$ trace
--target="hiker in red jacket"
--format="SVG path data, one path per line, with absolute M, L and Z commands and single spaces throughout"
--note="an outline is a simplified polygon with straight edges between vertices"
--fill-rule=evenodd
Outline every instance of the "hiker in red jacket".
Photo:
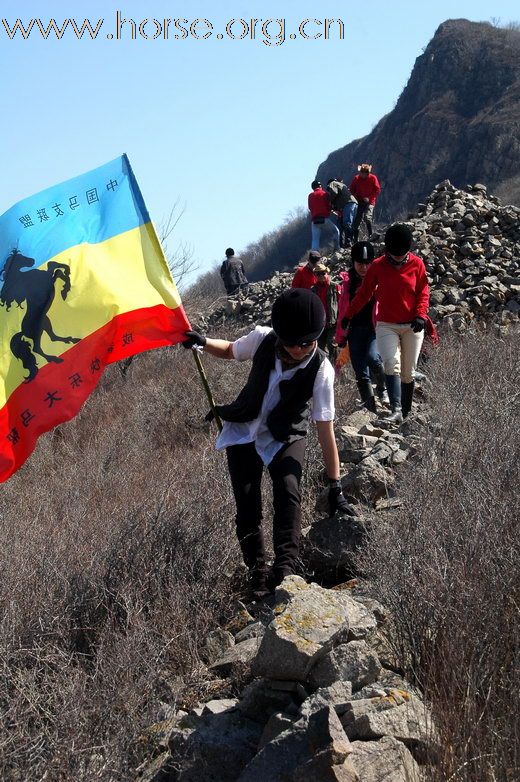
M 335 249 L 339 248 L 340 233 L 338 227 L 331 218 L 331 202 L 329 194 L 322 188 L 321 184 L 318 180 L 314 180 L 311 185 L 312 191 L 308 197 L 308 206 L 311 217 L 311 224 L 312 250 L 318 251 L 320 246 L 321 234 L 322 228 L 326 222 L 334 229 L 334 237 L 333 241 Z
M 305 264 L 298 266 L 291 284 L 291 288 L 310 289 L 316 284 L 317 280 L 314 269 L 316 265 L 321 261 L 321 255 L 318 251 L 312 250 L 309 253 L 308 259 Z
M 376 175 L 371 173 L 372 169 L 371 164 L 365 163 L 358 166 L 358 173 L 353 179 L 350 185 L 350 192 L 358 202 L 358 209 L 352 226 L 354 241 L 358 241 L 360 222 L 364 219 L 367 227 L 368 237 L 369 239 L 372 233 L 372 223 L 374 210 L 377 199 L 381 191 L 381 187 Z
M 376 338 L 378 351 L 384 363 L 385 379 L 392 412 L 385 421 L 399 423 L 410 413 L 414 388 L 414 374 L 424 335 L 424 330 L 428 319 L 429 297 L 429 288 L 425 266 L 423 260 L 410 252 L 413 236 L 409 227 L 403 224 L 395 224 L 389 227 L 385 235 L 385 245 L 386 253 L 371 263 L 359 290 L 347 309 L 341 324 L 346 329 L 350 321 L 370 300 L 375 295 L 377 306 Z

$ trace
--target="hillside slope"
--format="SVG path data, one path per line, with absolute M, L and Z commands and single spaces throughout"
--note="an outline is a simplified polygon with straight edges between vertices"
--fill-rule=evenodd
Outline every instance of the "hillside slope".
M 475 23 L 460 19 L 447 21 L 441 25 L 421 56 L 417 58 L 412 74 L 393 111 L 383 117 L 370 134 L 335 151 L 318 168 L 318 178 L 324 181 L 340 173 L 349 182 L 357 163 L 369 160 L 383 183 L 383 190 L 379 203 L 379 219 L 387 221 L 398 217 L 426 195 L 438 181 L 448 178 L 458 187 L 470 182 L 481 181 L 501 196 L 516 204 L 520 197 L 520 31 L 496 28 L 486 23 Z

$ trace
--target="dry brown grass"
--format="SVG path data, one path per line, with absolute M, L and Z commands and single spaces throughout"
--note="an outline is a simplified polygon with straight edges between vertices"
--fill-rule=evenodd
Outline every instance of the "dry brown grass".
M 400 476 L 399 492 L 404 501 L 403 511 L 389 522 L 383 522 L 373 531 L 371 546 L 364 559 L 379 599 L 393 611 L 397 625 L 396 651 L 405 663 L 406 673 L 420 684 L 432 706 L 444 742 L 441 763 L 431 778 L 445 782 L 508 782 L 520 777 L 519 623 L 520 585 L 518 563 L 520 558 L 518 492 L 520 386 L 517 335 L 502 338 L 490 333 L 480 333 L 462 339 L 446 337 L 427 369 L 433 385 L 429 397 L 435 423 L 428 433 L 419 459 L 415 459 Z
M 225 615 L 234 596 L 230 578 L 240 558 L 233 534 L 233 504 L 223 458 L 214 452 L 214 433 L 200 423 L 207 409 L 192 357 L 179 347 L 136 357 L 125 378 L 116 366 L 110 369 L 78 418 L 44 437 L 26 466 L 3 487 L 0 521 L 0 712 L 1 716 L 0 779 L 65 779 L 129 779 L 128 745 L 141 728 L 156 719 L 159 700 L 172 704 L 185 697 L 201 666 L 198 650 L 207 632 Z M 220 362 L 221 387 L 232 367 Z
M 110 368 L 78 417 L 43 437 L 26 465 L 2 487 L 0 534 L 0 780 L 128 782 L 139 759 L 131 749 L 142 729 L 161 717 L 160 704 L 177 705 L 210 698 L 211 678 L 199 654 L 207 633 L 228 617 L 243 581 L 236 574 L 241 559 L 234 533 L 234 505 L 224 457 L 214 451 L 216 428 L 202 423 L 208 408 L 192 357 L 178 346 L 137 356 L 132 362 Z M 230 401 L 240 388 L 248 366 L 203 357 L 208 378 L 218 401 Z M 309 520 L 313 513 L 316 478 L 306 479 L 305 510 Z M 266 528 L 269 540 L 270 481 L 264 480 Z M 311 447 L 308 466 L 320 470 L 322 462 Z
M 140 355 L 124 374 L 114 366 L 75 420 L 46 435 L 25 467 L 3 487 L 0 515 L 0 779 L 5 780 L 68 780 L 131 780 L 138 759 L 132 748 L 136 736 L 160 715 L 159 707 L 204 699 L 212 683 L 199 653 L 207 633 L 228 616 L 240 582 L 233 575 L 240 560 L 233 530 L 234 506 L 223 456 L 214 451 L 215 430 L 201 423 L 207 408 L 192 358 L 179 347 Z M 466 337 L 463 343 L 445 341 L 429 365 L 435 391 L 430 400 L 441 427 L 430 432 L 421 460 L 411 464 L 400 483 L 406 511 L 391 526 L 382 524 L 373 538 L 368 564 L 381 600 L 393 608 L 398 625 L 397 647 L 434 706 L 446 748 L 438 778 L 476 782 L 507 779 L 506 770 L 518 767 L 518 622 L 517 433 L 519 396 L 515 341 L 493 337 Z M 205 358 L 204 364 L 219 402 L 232 399 L 248 367 Z M 322 461 L 312 434 L 304 486 L 304 524 L 312 520 Z M 351 411 L 354 383 L 347 375 L 337 387 L 338 411 Z M 269 518 L 270 490 L 266 479 L 266 522 Z

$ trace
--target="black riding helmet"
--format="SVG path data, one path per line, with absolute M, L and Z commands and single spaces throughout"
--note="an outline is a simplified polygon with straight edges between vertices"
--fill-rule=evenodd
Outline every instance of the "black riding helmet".
M 387 252 L 394 256 L 402 256 L 409 252 L 412 246 L 413 236 L 412 232 L 409 227 L 403 224 L 396 223 L 390 226 L 387 230 L 385 236 L 385 247 Z
M 285 291 L 276 299 L 273 305 L 271 317 L 272 321 L 272 328 L 281 341 L 290 346 L 307 344 L 317 339 L 325 327 L 326 317 L 323 305 L 319 297 L 308 289 L 293 288 Z
M 370 242 L 364 241 L 358 241 L 351 247 L 351 256 L 352 262 L 370 263 L 374 260 L 375 254 L 374 247 Z

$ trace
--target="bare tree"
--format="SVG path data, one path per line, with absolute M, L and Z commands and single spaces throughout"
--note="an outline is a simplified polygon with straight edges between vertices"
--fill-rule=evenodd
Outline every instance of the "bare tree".
M 181 204 L 178 198 L 170 211 L 168 216 L 159 224 L 158 229 L 159 238 L 170 270 L 178 288 L 181 290 L 187 276 L 198 270 L 199 265 L 193 261 L 194 250 L 192 246 L 184 242 L 180 242 L 176 248 L 171 252 L 168 246 L 168 241 L 177 227 L 186 209 L 186 204 Z

